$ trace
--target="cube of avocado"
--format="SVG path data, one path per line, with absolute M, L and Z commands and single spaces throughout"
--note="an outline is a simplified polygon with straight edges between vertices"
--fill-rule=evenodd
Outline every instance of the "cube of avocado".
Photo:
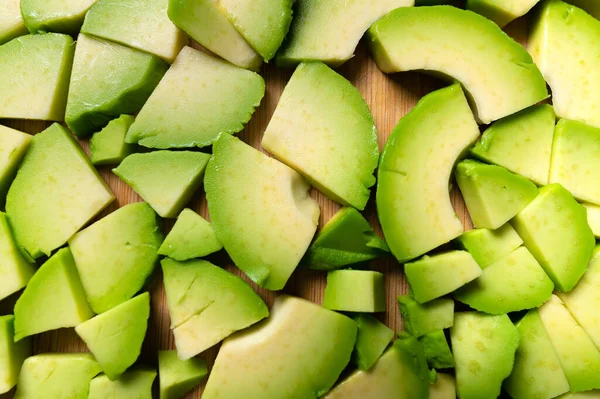
M 21 0 L 20 6 L 25 25 L 31 33 L 57 32 L 75 35 L 79 32 L 85 16 L 90 7 L 94 4 L 96 0 L 63 0 L 59 1 L 53 0 Z
M 14 315 L 5 315 L 0 317 L 0 394 L 9 392 L 16 384 L 22 366 L 25 359 L 31 355 L 32 347 L 31 339 L 25 339 L 15 342 L 14 337 Z
M 0 212 L 0 275 L 3 277 L 0 281 L 0 300 L 5 298 L 25 287 L 36 271 L 34 264 L 26 260 L 18 248 L 13 237 L 6 214 Z
M 156 377 L 156 371 L 152 370 L 135 369 L 124 373 L 117 381 L 112 381 L 105 375 L 101 375 L 93 379 L 89 385 L 89 395 L 86 399 L 152 399 L 152 384 Z
M 427 364 L 434 369 L 439 369 L 452 368 L 455 364 L 454 359 L 444 332 L 444 330 L 437 330 L 437 331 L 423 335 L 417 339 L 422 344 L 427 361 Z
M 581 203 L 586 209 L 588 225 L 589 225 L 593 233 L 596 238 L 600 238 L 600 206 L 592 204 L 586 203 Z
M 28 32 L 22 17 L 20 7 L 20 0 L 7 0 L 0 3 L 0 46 L 16 37 L 27 34 Z
M 100 131 L 94 134 L 89 141 L 91 156 L 91 162 L 95 165 L 103 165 L 118 164 L 134 151 L 135 146 L 131 144 L 125 143 L 125 137 L 128 129 L 134 121 L 134 117 L 129 115 L 123 115 L 111 121 Z
M 374 271 L 350 270 L 336 270 L 328 272 L 327 277 L 327 283 L 324 294 L 323 305 L 326 308 L 339 311 L 358 312 L 382 312 L 386 310 L 385 284 L 385 278 L 382 273 Z
M 485 229 L 476 229 L 465 232 L 455 240 L 456 245 L 470 253 L 482 269 L 499 260 L 513 251 L 523 244 L 523 241 L 511 225 L 507 223 L 501 227 L 495 230 Z
M 437 377 L 436 382 L 430 385 L 429 395 L 429 399 L 456 399 L 456 384 L 454 376 L 448 374 L 442 373 L 437 373 Z
M 16 175 L 19 166 L 27 150 L 32 139 L 31 135 L 0 125 L 0 203 L 4 202 L 10 185 Z
M 443 329 L 449 328 L 453 325 L 454 321 L 453 315 L 454 311 L 454 300 L 447 298 L 440 298 L 429 302 L 425 304 L 420 304 L 408 295 L 404 295 L 397 298 L 401 312 L 404 328 L 409 334 L 417 337 Z
M 540 0 L 510 0 L 499 2 L 495 0 L 467 0 L 466 8 L 486 17 L 497 23 L 502 28 L 509 24 L 512 21 L 528 13 Z
M 179 399 L 201 382 L 206 377 L 208 373 L 206 361 L 198 358 L 192 358 L 188 360 L 180 360 L 177 355 L 176 351 L 165 351 L 163 350 L 158 352 L 158 363 L 160 387 L 160 399 Z
M 362 370 L 369 370 L 377 361 L 386 349 L 394 337 L 394 333 L 391 329 L 371 315 L 370 314 L 357 314 L 352 317 L 357 324 L 358 328 L 357 337 L 352 357 L 355 364 Z

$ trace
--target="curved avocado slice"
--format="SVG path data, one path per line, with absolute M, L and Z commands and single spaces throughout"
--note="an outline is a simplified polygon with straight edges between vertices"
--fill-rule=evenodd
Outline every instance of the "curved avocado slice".
M 524 15 L 532 9 L 540 0 L 467 0 L 466 8 L 486 17 L 497 23 L 502 28 L 509 24 L 512 21 Z

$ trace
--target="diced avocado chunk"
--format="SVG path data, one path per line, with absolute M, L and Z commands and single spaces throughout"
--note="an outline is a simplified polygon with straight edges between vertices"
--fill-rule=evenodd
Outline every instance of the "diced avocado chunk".
M 14 315 L 5 315 L 0 317 L 0 394 L 9 392 L 16 384 L 22 365 L 26 358 L 30 356 L 32 348 L 30 339 L 24 339 L 18 342 L 14 341 Z
M 205 188 L 209 211 L 215 233 L 236 265 L 260 286 L 273 290 L 282 289 L 309 246 L 316 229 L 320 211 L 318 205 L 308 194 L 309 186 L 297 172 L 229 135 L 222 135 L 213 147 L 213 155 L 208 165 L 205 180 Z M 295 233 L 290 235 L 290 229 Z
M 101 375 L 93 379 L 89 386 L 89 395 L 86 399 L 152 399 L 152 386 L 153 382 L 156 377 L 156 372 L 152 370 L 143 370 L 132 370 L 125 373 L 116 381 L 112 381 L 105 375 Z
M 134 117 L 129 115 L 121 115 L 121 116 L 109 122 L 103 129 L 92 136 L 89 142 L 91 155 L 91 162 L 95 165 L 103 165 L 118 164 L 122 161 L 129 155 L 134 152 L 134 145 L 124 142 L 127 131 L 134 120 Z
M 515 327 L 507 315 L 489 315 L 477 312 L 460 312 L 455 314 L 454 326 L 450 330 L 452 347 L 456 364 L 456 379 L 458 395 L 461 399 L 480 398 L 496 398 L 500 395 L 502 381 L 509 376 L 513 367 L 516 350 L 519 344 L 519 335 Z
M 180 262 L 166 258 L 161 261 L 164 277 L 164 281 L 171 322 L 179 358 L 185 360 L 192 357 L 216 344 L 234 332 L 245 328 L 268 316 L 269 312 L 263 301 L 246 282 L 223 269 L 203 260 Z
M 33 399 L 66 398 L 81 399 L 88 398 L 88 393 L 90 389 L 90 381 L 101 372 L 101 367 L 94 359 L 92 355 L 87 353 L 67 353 L 56 354 L 52 353 L 33 356 L 26 359 L 19 375 L 15 399 Z
M 132 114 L 138 112 L 142 107 L 167 70 L 168 65 L 158 58 L 149 54 L 114 43 L 97 39 L 82 33 L 78 37 L 66 108 L 66 114 L 65 119 L 69 127 L 77 136 L 84 137 L 93 133 L 104 127 L 113 119 L 123 114 Z
M 302 299 L 288 296 L 279 296 L 275 301 L 271 315 L 267 320 L 232 336 L 223 343 L 214 364 L 203 395 L 203 399 L 228 398 L 259 398 L 266 399 L 295 398 L 315 399 L 324 395 L 333 385 L 350 360 L 356 337 L 357 325 L 352 319 Z
M 410 334 L 416 337 L 451 327 L 454 322 L 454 300 L 446 298 L 437 299 L 424 304 L 420 304 L 407 295 L 397 297 L 401 313 L 404 329 Z
M 114 173 L 131 187 L 163 218 L 175 218 L 190 200 L 202 184 L 205 171 L 210 155 L 205 153 L 186 151 L 156 151 L 152 152 L 132 154 L 125 158 L 117 168 L 113 169 Z
M 422 98 L 414 108 L 400 120 L 392 132 L 384 148 L 379 165 L 376 202 L 378 215 L 386 241 L 395 257 L 401 262 L 413 259 L 459 236 L 463 231 L 463 225 L 453 209 L 449 194 L 449 182 L 453 167 L 459 157 L 479 136 L 479 130 L 464 94 L 459 85 L 453 85 L 429 94 Z
M 294 18 L 287 37 L 277 56 L 277 65 L 282 66 L 292 66 L 301 62 L 314 60 L 324 62 L 333 67 L 337 67 L 353 57 L 355 49 L 366 30 L 376 21 L 392 10 L 401 7 L 409 7 L 414 4 L 414 0 L 353 0 L 326 2 L 318 0 L 296 0 L 294 10 Z
M 262 146 L 277 158 L 303 175 L 318 189 L 330 198 L 346 206 L 351 206 L 363 210 L 370 196 L 370 187 L 375 184 L 374 170 L 377 166 L 379 155 L 376 130 L 373 118 L 366 103 L 361 94 L 351 83 L 324 64 L 312 62 L 299 65 L 286 86 L 263 137 Z
M 587 222 L 587 217 L 585 209 L 582 205 L 578 204 L 569 192 L 559 184 L 551 184 L 540 189 L 540 194 L 522 211 L 510 222 L 523 240 L 525 245 L 534 256 L 554 283 L 557 289 L 564 292 L 570 291 L 577 283 L 585 271 L 591 258 L 595 240 L 592 232 Z
M 166 256 L 175 260 L 182 261 L 202 257 L 221 250 L 223 247 L 222 243 L 218 240 L 211 224 L 205 219 L 190 209 L 186 208 L 179 215 L 176 222 L 159 249 L 158 254 Z
M 5 298 L 25 287 L 36 271 L 34 264 L 25 259 L 19 250 L 13 237 L 6 214 L 0 212 L 0 300 Z
M 60 1 L 52 0 L 20 0 L 21 13 L 26 26 L 31 33 L 58 32 L 69 34 L 77 34 L 83 23 L 84 18 L 90 7 L 94 4 L 96 0 L 64 0 Z
M 327 273 L 327 283 L 324 294 L 323 305 L 326 308 L 339 311 L 358 312 L 382 312 L 386 310 L 385 282 L 385 278 L 382 273 L 374 271 L 352 270 L 334 270 Z
M 20 0 L 7 0 L 0 2 L 0 46 L 16 37 L 27 34 L 28 32 L 22 17 L 20 7 Z
M 465 251 L 451 251 L 430 256 L 426 255 L 418 260 L 404 264 L 404 270 L 405 274 L 412 291 L 412 296 L 420 303 L 424 303 L 440 297 L 450 293 L 479 277 L 483 272 L 471 254 Z
M 531 107 L 495 122 L 485 130 L 481 138 L 471 150 L 473 156 L 486 162 L 502 166 L 514 173 L 524 176 L 539 185 L 547 185 L 549 176 L 552 146 L 555 128 L 555 115 L 552 106 L 547 104 Z
M 483 269 L 504 257 L 519 247 L 523 242 L 521 238 L 510 224 L 507 224 L 495 230 L 483 229 L 475 229 L 466 232 L 456 239 L 457 245 L 461 248 L 468 251 L 473 257 L 482 269 Z
M 593 233 L 596 238 L 600 238 L 600 206 L 594 204 L 584 203 L 582 205 L 586 208 L 588 225 L 589 225 Z
M 423 347 L 427 362 L 430 367 L 436 369 L 452 368 L 455 364 L 454 359 L 444 332 L 443 330 L 437 330 L 437 331 L 423 335 L 418 338 Z
M 469 95 L 478 119 L 483 123 L 489 123 L 531 106 L 548 97 L 546 82 L 529 54 L 522 46 L 507 35 L 492 21 L 473 12 L 449 6 L 399 8 L 391 12 L 370 27 L 368 37 L 377 66 L 385 73 L 418 70 L 436 71 L 459 81 Z M 447 133 L 448 124 L 443 131 Z
M 394 333 L 391 329 L 374 317 L 368 314 L 357 314 L 352 317 L 357 324 L 358 328 L 356 341 L 352 357 L 354 363 L 362 370 L 369 370 L 378 360 L 394 337 Z
M 17 173 L 17 170 L 27 150 L 32 139 L 31 135 L 19 131 L 0 125 L 0 203 L 4 203 L 9 187 Z
M 113 381 L 119 378 L 121 374 L 135 362 L 139 356 L 146 333 L 150 311 L 150 297 L 147 291 L 77 326 L 75 330 L 79 336 L 86 344 L 108 378 Z
M 67 94 L 75 46 L 72 38 L 63 34 L 50 33 L 46 34 L 20 36 L 0 46 L 0 92 L 3 96 L 0 100 L 0 118 L 36 119 L 54 121 L 60 121 L 64 119 Z
M 584 10 L 591 15 L 598 19 L 600 16 L 600 4 L 595 0 L 567 0 L 567 2 L 576 6 Z
M 158 352 L 158 363 L 160 386 L 160 399 L 180 399 L 189 391 L 199 384 L 208 375 L 207 365 L 205 360 L 194 358 L 187 360 L 180 360 L 177 355 L 176 351 L 165 351 L 163 350 Z
M 500 27 L 504 27 L 514 20 L 528 13 L 540 0 L 467 0 L 466 8 L 486 17 L 497 23 Z
M 434 384 L 430 384 L 429 399 L 456 399 L 456 384 L 454 376 L 448 374 L 442 373 L 437 373 L 437 378 Z

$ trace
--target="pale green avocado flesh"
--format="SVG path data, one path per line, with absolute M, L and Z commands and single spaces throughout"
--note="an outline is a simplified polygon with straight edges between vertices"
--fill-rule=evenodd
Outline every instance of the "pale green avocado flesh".
M 382 273 L 374 271 L 352 270 L 334 270 L 327 273 L 327 282 L 324 294 L 323 307 L 334 310 L 350 312 L 384 312 L 386 308 L 385 285 L 385 278 Z
M 32 139 L 31 135 L 0 125 L 0 203 L 4 203 L 9 188 L 16 175 L 19 166 L 29 146 Z
M 439 330 L 434 332 L 426 334 L 418 338 L 424 349 L 425 355 L 429 366 L 434 369 L 442 369 L 451 368 L 455 366 L 454 358 L 445 335 L 444 330 Z
M 21 0 L 20 3 L 21 12 L 26 26 L 31 33 L 58 32 L 69 34 L 77 34 L 83 23 L 84 18 L 90 7 L 94 4 L 96 0 L 63 0 L 59 1 L 45 0 Z
M 456 239 L 457 246 L 469 252 L 480 266 L 483 269 L 506 256 L 523 244 L 523 241 L 514 229 L 510 224 L 507 224 L 495 230 L 483 229 L 475 229 L 466 232 Z
M 122 161 L 129 155 L 134 152 L 135 146 L 131 144 L 125 143 L 125 137 L 128 129 L 134 120 L 134 117 L 129 115 L 123 115 L 111 121 L 100 131 L 96 133 L 89 140 L 91 156 L 90 158 L 93 165 L 105 165 L 118 164 Z
M 177 355 L 176 351 L 162 350 L 158 352 L 158 363 L 160 387 L 160 399 L 180 399 L 189 391 L 199 384 L 208 374 L 207 365 L 205 360 L 194 358 L 187 360 L 180 360 Z
M 105 375 L 101 375 L 93 379 L 89 385 L 89 395 L 86 399 L 152 399 L 152 386 L 157 374 L 155 370 L 149 370 L 135 369 L 124 373 L 117 381 L 112 381 Z
M 353 362 L 362 370 L 369 370 L 377 361 L 391 342 L 394 336 L 394 332 L 388 327 L 380 321 L 371 315 L 360 313 L 352 317 L 358 326 L 356 342 L 352 356 Z
M 4 299 L 16 292 L 25 287 L 36 271 L 35 265 L 27 260 L 20 251 L 13 237 L 6 214 L 0 212 L 0 300 Z
M 452 327 L 454 322 L 453 318 L 454 314 L 454 300 L 447 298 L 441 298 L 430 301 L 425 304 L 420 304 L 408 295 L 397 297 L 405 331 L 413 336 L 417 337 L 440 330 Z
M 20 0 L 7 0 L 0 2 L 0 46 L 16 37 L 27 34 L 28 32 L 23 20 L 20 8 Z
M 0 394 L 8 393 L 16 384 L 23 363 L 27 357 L 31 356 L 32 347 L 32 343 L 30 339 L 24 339 L 18 342 L 14 341 L 14 315 L 5 315 L 0 317 Z
M 466 8 L 486 17 L 497 23 L 499 27 L 504 27 L 514 20 L 524 15 L 532 9 L 540 0 L 467 0 Z
M 456 384 L 454 376 L 448 374 L 442 373 L 437 373 L 437 377 L 436 382 L 430 385 L 429 399 L 456 399 Z
M 588 225 L 589 225 L 593 233 L 596 238 L 600 238 L 600 206 L 593 204 L 583 203 L 582 205 L 586 208 Z

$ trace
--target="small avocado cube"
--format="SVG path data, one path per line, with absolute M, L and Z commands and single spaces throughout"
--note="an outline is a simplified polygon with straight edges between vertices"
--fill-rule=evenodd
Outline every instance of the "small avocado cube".
M 57 32 L 75 35 L 79 32 L 85 16 L 90 7 L 94 4 L 96 0 L 21 0 L 20 5 L 23 18 L 26 26 L 31 33 Z
M 447 298 L 441 298 L 433 300 L 425 304 L 420 304 L 408 295 L 404 295 L 397 298 L 401 312 L 404 328 L 408 333 L 416 337 L 451 327 L 454 322 L 454 300 Z
M 179 215 L 172 229 L 167 236 L 158 251 L 158 254 L 163 255 L 175 260 L 183 261 L 195 258 L 199 258 L 221 250 L 223 246 L 216 236 L 212 225 L 205 219 L 190 209 L 186 208 Z
M 443 330 L 437 330 L 437 331 L 423 335 L 417 339 L 422 344 L 429 367 L 436 369 L 452 368 L 455 364 L 454 359 L 444 332 Z
M 7 0 L 0 2 L 0 46 L 16 37 L 27 34 L 28 32 L 22 17 L 20 7 L 20 0 Z
M 134 151 L 135 146 L 124 142 L 127 131 L 133 122 L 135 117 L 128 115 L 121 115 L 120 117 L 111 121 L 100 131 L 94 134 L 89 141 L 91 156 L 91 162 L 95 165 L 103 165 L 118 164 Z
M 481 267 L 477 263 L 471 254 L 465 251 L 451 251 L 430 256 L 426 255 L 419 259 L 405 264 L 404 269 L 407 280 L 410 285 L 414 299 L 420 303 L 424 303 L 448 294 L 478 278 L 482 273 Z
M 0 212 L 0 276 L 3 276 L 0 280 L 0 300 L 1 300 L 25 287 L 36 271 L 34 264 L 25 259 L 15 243 L 6 214 Z
M 357 337 L 352 357 L 355 364 L 362 370 L 369 370 L 378 360 L 394 337 L 394 333 L 391 329 L 371 315 L 367 314 L 357 314 L 352 317 L 358 326 Z
M 503 226 L 495 230 L 485 229 L 476 229 L 465 232 L 455 240 L 457 246 L 469 252 L 480 266 L 483 269 L 504 257 L 522 245 L 523 241 L 511 225 L 507 223 Z
M 156 377 L 156 371 L 150 370 L 143 370 L 132 370 L 125 373 L 116 381 L 112 381 L 105 375 L 101 375 L 93 379 L 89 385 L 89 395 L 86 399 L 152 399 L 152 384 Z
M 22 365 L 26 358 L 31 355 L 32 348 L 30 339 L 24 339 L 18 342 L 14 341 L 14 315 L 0 316 L 0 394 L 9 392 L 16 384 Z
M 586 203 L 581 204 L 586 208 L 588 225 L 589 225 L 593 233 L 596 238 L 600 238 L 600 206 L 592 204 Z
M 466 8 L 490 19 L 495 22 L 502 28 L 509 24 L 512 21 L 528 13 L 540 0 L 506 0 L 500 2 L 496 0 L 467 0 Z
M 31 135 L 19 131 L 0 125 L 0 202 L 4 202 L 7 193 L 10 185 L 16 175 L 19 166 L 27 150 L 32 139 Z
M 160 399 L 178 399 L 183 398 L 185 394 L 196 386 L 206 377 L 208 373 L 206 361 L 196 358 L 192 358 L 188 360 L 180 360 L 177 355 L 176 351 L 158 351 L 158 363 L 160 386 Z
M 437 378 L 434 384 L 430 384 L 429 399 L 456 399 L 456 384 L 454 376 L 448 374 L 442 373 L 437 373 Z
M 324 294 L 323 307 L 333 310 L 352 312 L 382 312 L 386 310 L 385 282 L 385 278 L 382 273 L 374 271 L 350 270 L 337 270 L 328 272 L 327 277 L 327 283 Z

